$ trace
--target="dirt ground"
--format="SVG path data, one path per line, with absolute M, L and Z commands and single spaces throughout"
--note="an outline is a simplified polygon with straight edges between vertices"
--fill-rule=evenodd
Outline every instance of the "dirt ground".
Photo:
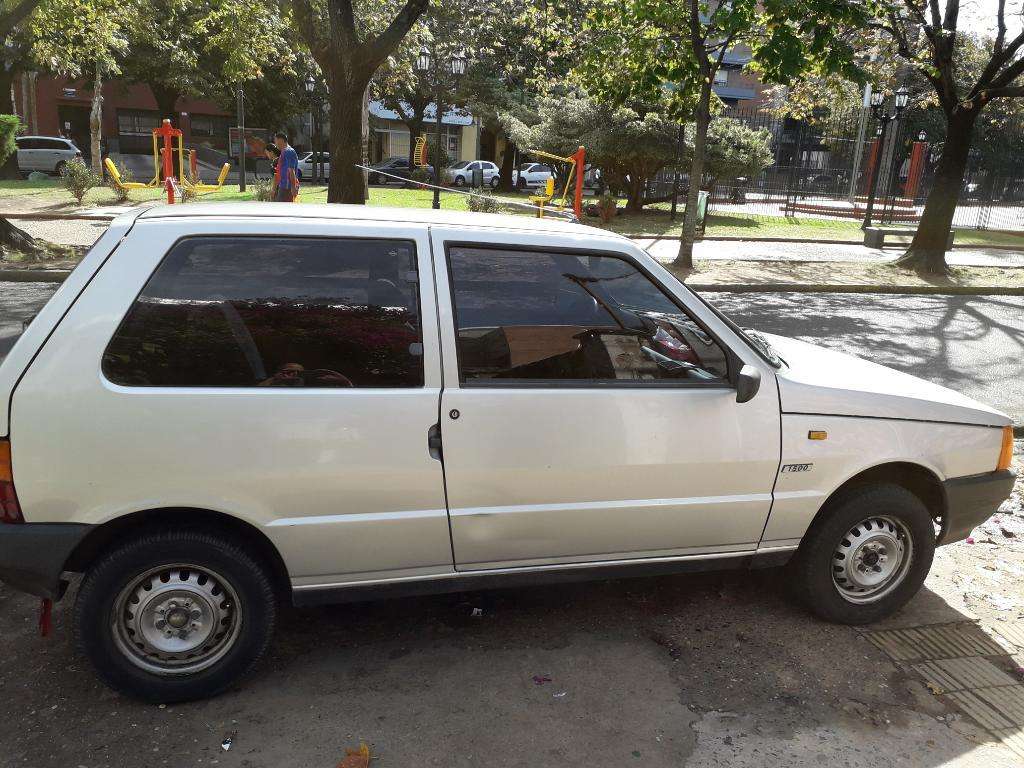
M 923 766 L 1020 766 L 1024 762 L 912 673 L 896 665 L 858 629 L 821 623 L 793 604 L 786 593 L 786 572 L 771 570 L 630 580 L 411 599 L 285 612 L 269 657 L 249 678 L 216 699 L 187 705 L 149 706 L 128 700 L 104 688 L 70 646 L 65 602 L 56 610 L 56 637 L 36 637 L 37 602 L 0 586 L 0 625 L 6 629 L 0 663 L 0 763 L 9 767 L 190 766 L 335 768 L 347 749 L 368 743 L 376 766 L 776 766 Z M 1019 480 L 1013 499 L 968 542 L 941 549 L 925 589 L 886 628 L 979 619 L 987 627 L 1024 619 L 1024 491 Z M 999 663 L 1022 680 L 1024 659 L 1008 655 Z

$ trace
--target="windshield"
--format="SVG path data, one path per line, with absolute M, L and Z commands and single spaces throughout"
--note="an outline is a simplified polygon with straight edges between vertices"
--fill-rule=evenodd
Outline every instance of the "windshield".
M 775 368 L 781 368 L 785 361 L 763 335 L 751 329 L 743 329 L 697 292 L 691 291 L 693 295 L 743 340 L 763 359 Z
M 465 168 L 469 165 L 469 161 L 462 161 L 451 166 L 454 169 L 461 169 Z

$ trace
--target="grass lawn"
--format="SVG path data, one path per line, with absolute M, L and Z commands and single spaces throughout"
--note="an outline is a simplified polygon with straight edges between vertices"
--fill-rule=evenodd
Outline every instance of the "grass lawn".
M 761 215 L 719 214 L 712 213 L 708 219 L 706 234 L 711 237 L 772 238 L 819 241 L 826 240 L 863 242 L 859 221 Z M 10 210 L 19 207 L 17 201 L 24 198 L 27 207 L 75 207 L 72 199 L 55 178 L 41 181 L 0 181 L 0 207 Z M 621 214 L 607 227 L 612 231 L 635 237 L 679 237 L 683 212 L 677 215 L 675 222 L 670 221 L 667 209 L 658 204 L 638 214 Z M 369 206 L 430 208 L 433 191 L 376 186 L 370 188 Z M 1024 247 L 1024 234 L 995 230 L 956 229 L 956 243 L 964 245 L 987 246 L 995 245 Z M 239 193 L 236 185 L 199 196 L 198 202 L 231 201 L 246 201 L 255 199 L 255 190 L 251 184 L 245 193 Z M 88 191 L 84 201 L 86 207 L 116 205 L 116 196 L 107 186 L 101 186 Z M 326 202 L 327 190 L 324 186 L 304 185 L 301 190 L 299 203 Z M 467 210 L 466 195 L 456 192 L 443 192 L 441 196 L 441 208 L 454 210 Z M 163 199 L 165 193 L 161 188 L 131 190 L 129 204 Z M 528 209 L 508 206 L 504 212 L 522 215 L 533 215 Z M 527 202 L 527 194 L 502 194 L 501 197 Z M 597 219 L 588 219 L 587 223 L 599 226 Z

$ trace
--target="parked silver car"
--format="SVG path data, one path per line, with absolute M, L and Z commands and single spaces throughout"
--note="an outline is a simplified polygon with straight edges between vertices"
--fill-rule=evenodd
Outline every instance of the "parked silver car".
M 32 136 L 21 136 L 16 138 L 18 167 L 20 171 L 26 175 L 31 172 L 35 171 L 60 175 L 67 162 L 76 157 L 81 157 L 82 153 L 72 140 L 60 137 Z

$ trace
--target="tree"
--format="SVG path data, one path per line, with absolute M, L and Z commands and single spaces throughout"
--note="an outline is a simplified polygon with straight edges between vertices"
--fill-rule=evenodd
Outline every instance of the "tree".
M 946 0 L 943 7 L 935 0 L 876 0 L 871 5 L 874 17 L 870 26 L 887 33 L 899 56 L 922 75 L 932 86 L 945 119 L 945 143 L 935 171 L 934 182 L 917 230 L 908 249 L 897 263 L 928 273 L 946 273 L 946 242 L 964 180 L 969 153 L 979 118 L 992 101 L 1024 97 L 1024 31 L 1008 36 L 1006 0 L 998 0 L 995 19 L 997 33 L 972 51 L 979 60 L 971 67 L 972 48 L 963 44 L 964 35 L 959 32 L 960 0 Z
M 845 30 L 862 22 L 865 16 L 859 5 L 841 0 L 734 0 L 707 3 L 699 0 L 636 0 L 625 5 L 615 0 L 601 0 L 587 20 L 595 39 L 577 72 L 601 95 L 620 103 L 653 103 L 664 99 L 679 120 L 692 113 L 695 124 L 688 196 L 676 266 L 692 269 L 692 251 L 696 228 L 698 194 L 703 177 L 708 130 L 719 100 L 713 94 L 714 79 L 728 52 L 739 46 L 749 47 L 754 65 L 765 82 L 787 83 L 808 71 L 847 71 L 854 74 L 851 45 L 842 37 Z M 617 51 L 615 57 L 607 56 L 609 50 Z
M 328 202 L 365 203 L 365 173 L 355 166 L 366 163 L 368 86 L 374 75 L 396 49 L 427 7 L 429 0 L 406 0 L 396 9 L 397 0 L 384 0 L 360 6 L 358 15 L 353 0 L 326 0 L 326 9 L 310 0 L 293 0 L 295 22 L 313 57 L 325 76 L 330 94 L 330 116 L 331 174 L 328 191 Z
M 35 15 L 34 25 L 38 31 L 34 43 L 34 55 L 52 71 L 71 77 L 91 76 L 93 80 L 93 98 L 90 116 L 91 160 L 93 171 L 102 175 L 101 133 L 102 85 L 104 74 L 119 74 L 117 56 L 128 48 L 123 29 L 130 21 L 124 14 L 118 13 L 119 6 L 116 0 L 48 0 Z
M 707 135 L 705 176 L 709 179 L 708 186 L 711 190 L 719 180 L 732 181 L 740 177 L 754 178 L 773 162 L 770 131 L 763 129 L 751 129 L 738 120 L 727 118 L 718 118 L 711 123 Z M 687 130 L 687 136 L 693 135 L 692 130 Z M 692 154 L 692 143 L 687 148 Z
M 628 211 L 637 212 L 650 200 L 646 197 L 647 181 L 676 160 L 678 151 L 678 126 L 655 111 L 640 114 L 626 107 L 615 107 L 587 97 L 570 96 L 565 97 L 548 97 L 542 100 L 539 111 L 539 122 L 529 127 L 511 115 L 505 117 L 512 139 L 521 147 L 541 147 L 556 154 L 570 155 L 581 145 L 586 149 L 587 161 L 601 168 L 603 176 L 611 188 L 626 190 Z

